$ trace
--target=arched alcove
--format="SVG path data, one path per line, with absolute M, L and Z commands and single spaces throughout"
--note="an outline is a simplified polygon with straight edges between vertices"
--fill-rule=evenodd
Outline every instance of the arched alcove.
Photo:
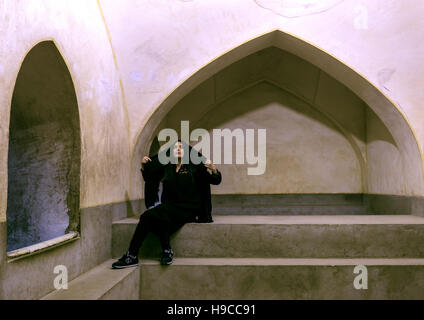
M 134 174 L 138 173 L 140 156 L 148 153 L 152 140 L 162 128 L 175 126 L 172 119 L 189 120 L 200 123 L 202 118 L 215 107 L 238 92 L 243 91 L 264 81 L 295 97 L 315 110 L 333 126 L 332 131 L 343 136 L 358 162 L 358 174 L 362 177 L 359 192 L 407 195 L 418 194 L 423 191 L 423 174 L 420 150 L 415 135 L 401 111 L 380 91 L 365 78 L 331 55 L 307 42 L 278 30 L 276 30 L 248 41 L 218 57 L 189 77 L 164 99 L 141 130 L 135 143 L 132 163 Z M 183 119 L 180 106 L 191 99 L 199 106 L 187 110 Z M 142 190 L 141 179 L 133 179 L 133 190 Z M 352 126 L 351 117 L 357 117 L 358 123 Z M 378 141 L 368 145 L 368 139 Z M 276 51 L 283 52 L 279 57 Z M 384 168 L 379 171 L 372 168 Z M 223 110 L 231 110 L 230 106 Z
M 60 236 L 70 231 L 79 231 L 80 181 L 80 130 L 78 106 L 73 82 L 66 64 L 53 41 L 43 41 L 31 49 L 25 58 L 18 74 L 13 94 L 11 109 L 9 135 L 8 174 L 7 227 L 7 251 L 18 249 Z

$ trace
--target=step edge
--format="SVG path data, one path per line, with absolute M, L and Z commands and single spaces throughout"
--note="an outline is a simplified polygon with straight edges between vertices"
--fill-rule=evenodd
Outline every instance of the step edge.
M 373 266 L 424 266 L 424 258 L 175 258 L 173 265 L 178 266 L 354 266 L 358 265 Z M 145 259 L 140 261 L 139 267 L 160 265 L 159 260 Z M 165 266 L 166 268 L 170 266 Z
M 79 294 L 78 297 L 73 298 L 71 290 L 77 290 L 80 285 L 84 285 L 85 281 L 81 280 L 84 277 L 99 277 L 103 278 L 106 276 L 97 275 L 90 275 L 88 274 L 93 273 L 97 270 L 105 271 L 106 270 L 112 270 L 111 265 L 117 259 L 108 259 L 108 260 L 83 273 L 79 275 L 68 283 L 68 289 L 66 289 L 66 294 L 64 289 L 59 290 L 55 290 L 40 298 L 40 300 L 98 300 L 113 289 L 119 283 L 124 280 L 134 272 L 135 272 L 137 268 L 117 269 L 116 272 L 121 274 L 121 275 L 109 283 L 105 285 L 104 289 L 94 289 L 92 295 L 88 292 L 84 295 Z M 65 297 L 60 297 L 65 293 Z
M 215 221 L 211 223 L 201 223 L 191 222 L 186 224 L 203 225 L 424 225 L 424 217 L 412 215 L 215 215 Z M 139 217 L 132 217 L 112 222 L 112 226 L 119 225 L 130 225 L 137 224 L 139 220 Z M 305 219 L 305 217 L 311 217 L 311 221 L 292 221 L 298 219 Z M 230 217 L 241 221 L 226 221 Z M 331 220 L 329 221 L 316 221 L 321 218 Z M 265 221 L 254 221 L 261 218 L 265 219 Z M 274 220 L 270 217 L 279 217 Z M 369 220 L 371 219 L 376 219 L 376 221 Z M 384 221 L 386 219 L 389 221 Z

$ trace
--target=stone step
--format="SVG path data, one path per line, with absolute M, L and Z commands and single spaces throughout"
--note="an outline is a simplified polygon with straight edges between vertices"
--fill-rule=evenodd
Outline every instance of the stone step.
M 242 258 L 256 257 L 267 258 L 424 258 L 424 217 L 408 215 L 374 215 L 354 216 L 350 215 L 326 216 L 215 216 L 213 223 L 208 224 L 188 223 L 170 238 L 176 257 L 196 257 L 200 258 L 219 257 Z M 138 218 L 129 218 L 112 223 L 112 256 L 116 258 L 121 256 L 127 249 L 131 238 L 138 222 Z M 140 257 L 157 257 L 160 252 L 159 242 L 156 236 L 151 234 L 146 239 L 140 251 Z
M 361 194 L 231 194 L 225 195 L 212 195 L 212 206 L 214 215 L 235 215 L 239 214 L 246 215 L 308 215 L 367 214 L 367 209 L 364 203 L 364 196 Z
M 424 259 L 289 259 L 245 258 L 176 258 L 171 266 L 162 266 L 155 260 L 144 260 L 140 266 L 140 298 L 144 300 L 154 299 L 173 300 L 227 299 L 231 300 L 260 299 L 411 299 L 424 299 Z M 366 267 L 367 279 L 367 289 L 354 289 L 354 277 L 366 275 L 361 271 L 354 274 L 354 268 L 360 264 Z
M 135 300 L 139 298 L 139 280 L 140 273 L 138 268 L 116 269 L 118 270 L 111 269 L 111 264 L 116 260 L 108 260 L 76 278 L 68 283 L 68 289 L 64 289 L 56 290 L 43 297 L 41 300 L 103 300 L 130 299 Z
M 277 206 L 288 205 L 340 205 L 359 204 L 363 204 L 365 198 L 364 194 L 324 194 L 316 193 L 309 194 L 295 193 L 293 194 L 212 194 L 212 201 L 214 205 L 238 205 L 246 203 L 256 204 L 260 206 L 279 205 Z
M 270 206 L 259 207 L 259 206 L 247 206 L 240 206 L 236 207 L 228 206 L 213 206 L 212 215 L 216 216 L 217 215 L 366 215 L 368 214 L 364 206 L 358 205 L 324 205 L 320 206 L 312 205 L 287 205 L 278 207 Z

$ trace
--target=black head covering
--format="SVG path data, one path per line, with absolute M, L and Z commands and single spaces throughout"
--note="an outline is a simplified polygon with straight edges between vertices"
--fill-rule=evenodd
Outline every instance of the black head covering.
M 187 164 L 196 165 L 203 163 L 204 164 L 207 160 L 205 156 L 204 156 L 190 145 L 180 139 L 178 139 L 167 148 L 166 149 L 160 148 L 158 154 L 152 157 L 158 157 L 158 161 L 162 164 L 168 164 L 162 161 L 163 158 L 173 164 L 177 164 L 177 159 L 174 157 L 173 150 L 175 143 L 180 142 L 182 145 L 182 149 L 184 150 L 184 154 L 182 160 L 183 164 Z

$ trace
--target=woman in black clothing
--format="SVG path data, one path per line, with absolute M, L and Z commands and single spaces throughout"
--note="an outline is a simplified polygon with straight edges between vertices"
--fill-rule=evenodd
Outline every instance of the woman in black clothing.
M 173 252 L 170 245 L 170 235 L 189 222 L 212 222 L 211 213 L 211 205 L 210 184 L 218 185 L 221 181 L 221 174 L 210 160 L 197 165 L 192 163 L 188 153 L 192 151 L 191 147 L 183 144 L 179 139 L 174 145 L 172 152 L 175 161 L 162 165 L 159 161 L 159 155 L 155 156 L 153 160 L 146 156 L 142 161 L 142 174 L 145 181 L 145 198 L 147 210 L 141 216 L 127 252 L 116 262 L 111 267 L 116 268 L 123 268 L 138 265 L 138 252 L 148 233 L 152 232 L 159 236 L 162 249 L 160 260 L 161 264 L 168 265 L 173 262 Z M 155 206 L 154 204 L 158 199 L 159 182 L 163 182 L 163 189 L 161 197 L 161 203 Z M 181 162 L 185 154 L 190 161 L 186 164 Z M 167 149 L 167 155 L 171 155 L 171 150 Z

